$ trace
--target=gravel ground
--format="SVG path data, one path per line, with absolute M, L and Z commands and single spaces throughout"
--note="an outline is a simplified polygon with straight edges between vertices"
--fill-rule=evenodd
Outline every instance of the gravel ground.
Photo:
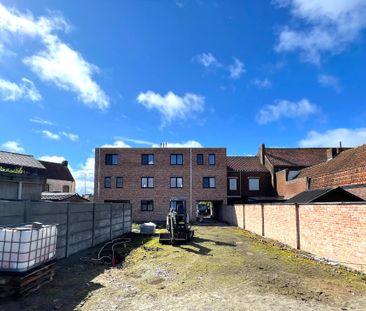
M 313 261 L 302 257 L 297 253 L 236 228 L 224 226 L 195 226 L 195 238 L 190 244 L 177 246 L 159 245 L 157 237 L 145 238 L 135 234 L 128 249 L 122 249 L 120 253 L 129 253 L 122 266 L 114 268 L 82 262 L 75 256 L 59 263 L 55 280 L 33 295 L 19 299 L 0 302 L 0 309 L 9 311 L 14 310 L 200 310 L 366 310 L 366 285 L 365 276 L 349 272 L 340 268 Z M 88 251 L 92 256 L 95 251 Z

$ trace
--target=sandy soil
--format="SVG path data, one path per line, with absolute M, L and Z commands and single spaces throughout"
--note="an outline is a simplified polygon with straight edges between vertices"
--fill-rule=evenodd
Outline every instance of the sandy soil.
M 0 302 L 0 308 L 8 311 L 15 310 L 201 310 L 366 310 L 366 282 L 364 276 L 351 273 L 345 270 L 300 257 L 297 253 L 270 242 L 263 241 L 258 237 L 236 228 L 223 226 L 201 226 L 195 228 L 195 238 L 190 244 L 177 246 L 159 245 L 157 237 L 145 238 L 135 235 L 129 249 L 120 251 L 130 253 L 121 267 L 111 269 L 103 266 L 80 262 L 76 257 L 60 262 L 56 279 L 49 285 L 31 296 L 17 300 Z

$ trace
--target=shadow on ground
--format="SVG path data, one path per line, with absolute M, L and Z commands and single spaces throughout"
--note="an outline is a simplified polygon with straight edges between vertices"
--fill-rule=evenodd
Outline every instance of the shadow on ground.
M 112 267 L 108 264 L 97 264 L 90 262 L 84 262 L 79 259 L 83 257 L 96 258 L 102 244 L 94 248 L 83 251 L 73 255 L 66 259 L 59 260 L 56 265 L 56 271 L 54 280 L 50 283 L 41 288 L 36 292 L 26 297 L 14 297 L 0 300 L 0 310 L 14 311 L 41 310 L 74 310 L 81 306 L 85 300 L 97 290 L 104 286 L 92 280 Z M 125 249 L 123 246 L 115 250 L 119 258 L 124 258 L 133 250 L 148 242 L 151 238 L 147 236 L 143 236 L 132 233 L 124 236 L 131 238 L 131 242 L 127 244 Z M 121 263 L 119 263 L 115 269 L 122 269 Z

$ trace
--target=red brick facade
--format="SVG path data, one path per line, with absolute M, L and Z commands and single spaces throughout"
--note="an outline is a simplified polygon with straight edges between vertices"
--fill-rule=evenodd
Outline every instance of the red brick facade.
M 213 201 L 216 206 L 226 204 L 227 186 L 226 161 L 226 148 L 96 148 L 95 155 L 95 202 L 114 201 L 128 201 L 132 202 L 133 221 L 160 221 L 164 220 L 169 210 L 169 201 L 174 197 L 184 198 L 191 216 L 195 217 L 197 201 Z M 183 154 L 183 165 L 170 165 L 170 154 Z M 141 177 L 154 177 L 154 188 L 141 188 Z M 183 188 L 170 188 L 170 177 L 183 177 Z M 203 188 L 203 177 L 215 177 L 216 183 L 215 188 Z M 154 165 L 142 165 L 142 154 L 154 154 Z M 153 200 L 153 211 L 141 211 L 141 200 Z M 118 161 L 116 165 L 105 165 L 106 154 L 117 154 Z M 123 177 L 123 188 L 116 188 L 116 177 Z M 208 165 L 208 159 L 210 154 L 215 154 L 215 165 Z M 204 165 L 197 165 L 197 154 L 203 154 Z M 104 188 L 105 177 L 111 177 L 111 188 Z
M 326 188 L 343 187 L 348 191 L 362 198 L 366 199 L 366 145 L 363 145 L 357 148 L 346 150 L 339 154 L 334 158 L 322 163 L 303 169 L 297 177 L 291 181 L 287 181 L 287 171 L 285 170 L 276 173 L 278 195 L 288 198 L 292 197 L 301 192 L 308 190 Z M 328 149 L 331 151 L 334 149 Z

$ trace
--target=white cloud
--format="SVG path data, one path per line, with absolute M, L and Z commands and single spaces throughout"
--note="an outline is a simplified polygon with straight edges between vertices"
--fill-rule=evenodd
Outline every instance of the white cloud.
M 76 134 L 65 132 L 61 132 L 60 134 L 66 137 L 72 141 L 75 142 L 79 140 L 79 136 Z
M 338 78 L 334 76 L 325 74 L 320 74 L 318 77 L 318 83 L 323 86 L 326 87 L 330 87 L 337 91 L 338 92 L 340 92 L 341 88 Z
M 6 80 L 0 78 L 0 100 L 7 101 L 15 101 L 21 99 L 27 99 L 33 101 L 38 101 L 42 99 L 41 95 L 35 86 L 33 82 L 25 78 L 22 78 L 19 84 Z
M 51 126 L 55 125 L 54 123 L 48 120 L 45 120 L 38 117 L 34 117 L 29 120 L 29 121 L 34 123 L 46 125 L 51 125 Z
M 212 53 L 203 53 L 195 56 L 194 59 L 195 60 L 200 64 L 206 68 L 219 68 L 221 69 L 229 72 L 229 77 L 232 79 L 238 79 L 246 72 L 245 68 L 244 63 L 237 58 L 233 57 L 233 64 L 229 65 L 225 65 L 220 62 Z
M 128 148 L 132 147 L 123 141 L 121 140 L 117 140 L 112 144 L 108 144 L 102 145 L 102 147 L 107 148 Z
M 83 194 L 88 193 L 86 194 L 94 193 L 94 178 L 95 160 L 94 156 L 90 156 L 92 157 L 87 158 L 85 162 L 86 163 L 81 164 L 77 169 L 72 169 L 70 166 L 70 170 L 75 180 L 76 184 L 76 192 L 80 194 Z
M 129 138 L 123 138 L 125 137 L 121 138 L 123 141 L 130 142 L 141 145 L 154 145 L 154 143 L 149 141 L 137 139 Z
M 60 139 L 60 135 L 56 133 L 54 133 L 48 130 L 42 130 L 41 132 L 45 138 L 47 138 L 53 140 L 58 140 Z
M 36 20 L 30 13 L 23 14 L 16 10 L 11 10 L 0 4 L 0 32 L 2 44 L 10 42 L 10 35 L 14 35 L 18 37 L 26 36 L 35 39 L 40 40 L 46 48 L 35 55 L 24 58 L 24 63 L 30 67 L 42 80 L 52 82 L 57 86 L 65 90 L 74 92 L 83 103 L 91 107 L 96 107 L 103 110 L 109 106 L 109 100 L 107 96 L 97 83 L 93 80 L 92 76 L 99 68 L 89 63 L 83 58 L 81 54 L 74 50 L 62 41 L 54 32 L 58 30 L 65 30 L 69 27 L 66 21 L 60 16 L 53 16 L 48 18 L 41 16 Z
M 61 163 L 66 160 L 66 158 L 62 156 L 54 156 L 44 155 L 46 156 L 41 156 L 39 159 L 39 160 L 51 162 L 57 163 Z
M 335 54 L 344 50 L 346 46 L 357 39 L 366 26 L 366 0 L 277 0 L 276 2 L 281 7 L 289 8 L 296 21 L 302 21 L 305 26 L 301 29 L 297 29 L 287 26 L 280 32 L 278 43 L 275 49 L 279 52 L 290 52 L 299 51 L 302 59 L 305 61 L 317 64 L 320 63 L 322 54 L 325 53 Z
M 352 147 L 361 145 L 366 143 L 366 128 L 348 129 L 350 128 L 340 128 L 328 130 L 322 133 L 315 131 L 310 131 L 304 139 L 300 140 L 299 145 L 302 147 L 328 147 L 339 146 L 339 143 L 342 142 L 342 146 L 347 147 Z
M 228 66 L 227 68 L 230 74 L 230 78 L 233 79 L 239 79 L 241 75 L 245 73 L 246 71 L 244 65 L 245 64 L 238 59 L 236 58 L 232 58 L 234 59 L 234 64 Z
M 188 140 L 188 141 L 180 143 L 169 143 L 171 142 L 166 143 L 166 147 L 173 148 L 199 148 L 204 147 L 198 141 L 192 140 Z M 154 148 L 160 147 L 160 144 L 153 144 L 152 147 L 156 147 Z
M 150 91 L 144 93 L 140 93 L 137 98 L 137 101 L 149 110 L 154 109 L 158 110 L 162 115 L 162 122 L 161 126 L 163 127 L 174 120 L 185 119 L 203 111 L 205 99 L 201 96 L 196 94 L 191 93 L 187 93 L 181 97 L 177 95 L 170 91 L 164 96 L 154 92 Z
M 259 88 L 263 89 L 267 89 L 272 87 L 272 82 L 267 78 L 262 79 L 256 78 L 252 80 L 252 83 Z
M 306 117 L 317 112 L 318 110 L 317 106 L 312 103 L 307 99 L 302 99 L 297 102 L 293 102 L 286 100 L 278 100 L 275 104 L 266 106 L 259 111 L 256 117 L 257 122 L 260 124 L 266 124 L 278 120 L 282 118 L 301 118 Z
M 196 61 L 202 65 L 207 68 L 210 67 L 220 67 L 221 65 L 221 63 L 214 57 L 212 53 L 201 53 L 203 54 L 196 55 L 194 58 Z
M 7 151 L 19 153 L 24 153 L 25 151 L 25 150 L 21 144 L 15 141 L 8 141 L 4 143 L 1 146 L 2 149 Z

